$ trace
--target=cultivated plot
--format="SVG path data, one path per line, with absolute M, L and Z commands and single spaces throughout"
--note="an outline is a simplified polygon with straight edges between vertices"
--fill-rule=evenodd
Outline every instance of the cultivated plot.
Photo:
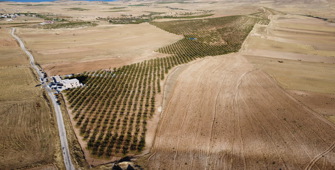
M 171 92 L 166 100 L 154 143 L 153 148 L 147 158 L 147 168 L 152 169 L 232 169 L 261 169 L 265 168 L 276 169 L 302 169 L 306 167 L 313 167 L 323 169 L 331 169 L 334 165 L 334 126 L 319 115 L 302 105 L 280 88 L 272 78 L 264 72 L 256 68 L 238 53 L 228 55 L 206 58 L 191 65 L 182 66 L 171 75 L 176 79 L 166 80 L 171 83 L 167 88 Z
M 159 49 L 157 50 L 169 54 L 173 56 L 148 60 L 140 63 L 124 66 L 120 68 L 108 71 L 85 72 L 77 77 L 85 80 L 86 87 L 66 91 L 67 100 L 76 126 L 80 127 L 80 132 L 76 132 L 82 138 L 87 157 L 96 156 L 109 160 L 125 155 L 137 154 L 142 151 L 145 145 L 147 126 L 147 121 L 152 118 L 156 108 L 156 95 L 161 92 L 161 82 L 170 69 L 178 65 L 187 63 L 193 60 L 210 55 L 217 55 L 237 51 L 255 23 L 262 23 L 268 21 L 263 16 L 254 15 L 252 16 L 234 16 L 219 18 L 213 18 L 204 20 L 151 23 L 156 26 L 173 33 L 183 35 L 185 38 L 171 45 Z M 220 35 L 221 39 L 216 39 L 210 34 Z M 180 29 L 176 30 L 173 26 L 177 24 Z M 243 22 L 245 25 L 238 25 Z M 93 159 L 90 163 L 94 163 Z M 191 28 L 194 28 L 193 33 Z
M 53 137 L 58 135 L 55 125 L 54 116 L 48 103 L 45 95 L 40 87 L 35 87 L 38 83 L 32 70 L 29 66 L 29 62 L 13 38 L 10 38 L 10 29 L 2 28 L 0 31 L 1 38 L 0 39 L 0 58 L 1 62 L 0 73 L 0 122 L 0 139 L 1 143 L 0 148 L 0 169 L 9 169 L 26 168 L 44 165 L 49 168 L 62 168 L 61 156 L 57 149 L 58 139 Z

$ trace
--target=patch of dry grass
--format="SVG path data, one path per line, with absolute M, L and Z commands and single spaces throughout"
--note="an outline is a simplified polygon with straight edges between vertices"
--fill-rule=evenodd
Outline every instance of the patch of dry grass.
M 10 30 L 6 28 L 2 28 L 4 29 L 0 29 L 0 49 L 1 53 L 0 58 L 0 67 L 16 66 L 26 64 L 28 63 L 24 60 L 22 60 L 23 51 L 22 53 L 20 50 L 19 52 L 17 43 L 12 39 L 9 33 Z
M 1 125 L 0 130 L 0 139 L 1 143 L 0 148 L 0 169 L 13 169 L 34 166 L 42 164 L 50 164 L 54 163 L 55 147 L 56 142 L 54 137 L 57 136 L 54 119 L 52 113 L 44 99 L 40 97 L 36 97 L 35 99 L 10 102 L 0 102 L 0 121 Z
M 20 66 L 22 67 L 12 67 L 4 68 L 0 69 L 0 78 L 4 81 L 0 81 L 0 88 L 2 92 L 1 91 L 0 101 L 10 101 L 25 100 L 29 100 L 36 97 L 41 91 L 41 87 L 33 87 L 38 84 L 38 82 L 33 80 L 35 80 L 36 79 L 32 73 L 32 71 L 29 67 L 25 66 Z

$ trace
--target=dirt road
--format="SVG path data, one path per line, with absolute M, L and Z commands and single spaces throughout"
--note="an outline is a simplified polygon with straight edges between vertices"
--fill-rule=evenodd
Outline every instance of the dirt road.
M 335 130 L 332 124 L 297 101 L 276 84 L 274 80 L 264 72 L 253 67 L 244 57 L 237 54 L 224 55 L 226 56 L 209 57 L 179 69 L 174 74 L 175 79 L 171 79 L 170 86 L 166 88 L 171 90 L 159 125 L 151 153 L 148 157 L 148 169 L 281 169 L 300 169 L 307 168 L 332 169 L 335 165 L 335 154 L 334 150 Z

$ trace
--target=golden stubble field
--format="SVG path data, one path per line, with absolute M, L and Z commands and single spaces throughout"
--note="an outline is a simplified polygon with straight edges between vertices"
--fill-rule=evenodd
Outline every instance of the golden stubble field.
M 89 28 L 71 29 L 44 30 L 28 29 L 19 29 L 18 33 L 24 40 L 28 47 L 33 53 L 37 61 L 45 70 L 50 75 L 61 75 L 101 69 L 108 69 L 142 61 L 158 57 L 164 57 L 166 55 L 155 52 L 156 49 L 162 46 L 170 44 L 182 38 L 182 37 L 161 30 L 147 23 L 131 25 L 107 25 Z
M 265 71 L 279 83 L 279 85 L 288 90 L 290 90 L 291 94 L 316 111 L 333 121 L 335 114 L 335 90 L 334 86 L 335 68 L 335 24 L 312 18 L 293 15 L 286 15 L 284 16 L 273 16 L 271 23 L 267 26 L 256 26 L 245 42 L 241 52 L 245 55 L 249 62 L 253 63 L 256 67 Z M 320 109 L 320 107 L 325 109 Z
M 0 31 L 0 61 L 1 65 L 0 70 L 0 109 L 0 143 L 0 169 L 7 169 L 26 168 L 40 166 L 47 168 L 62 168 L 62 160 L 58 146 L 59 142 L 55 136 L 58 136 L 53 113 L 45 97 L 41 88 L 34 86 L 38 83 L 33 72 L 29 67 L 27 58 L 15 41 L 10 35 L 10 29 L 3 27 Z

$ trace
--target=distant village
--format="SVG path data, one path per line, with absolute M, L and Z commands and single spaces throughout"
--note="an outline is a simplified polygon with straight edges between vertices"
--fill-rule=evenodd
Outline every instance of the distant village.
M 0 17 L 1 19 L 8 18 L 12 18 L 12 19 L 16 18 L 20 16 L 21 16 L 37 17 L 39 15 L 35 13 L 0 13 Z
M 26 16 L 31 17 L 40 17 L 41 19 L 41 15 L 33 13 L 0 13 L 0 20 L 5 20 L 9 22 L 11 22 L 12 21 L 18 17 L 22 17 Z M 44 22 L 40 23 L 40 25 L 53 24 L 54 22 L 55 21 L 46 19 Z
M 11 13 L 3 13 L 5 14 L 0 13 L 0 19 L 6 19 L 6 21 L 11 21 L 16 18 L 20 16 L 27 16 L 25 14 Z

